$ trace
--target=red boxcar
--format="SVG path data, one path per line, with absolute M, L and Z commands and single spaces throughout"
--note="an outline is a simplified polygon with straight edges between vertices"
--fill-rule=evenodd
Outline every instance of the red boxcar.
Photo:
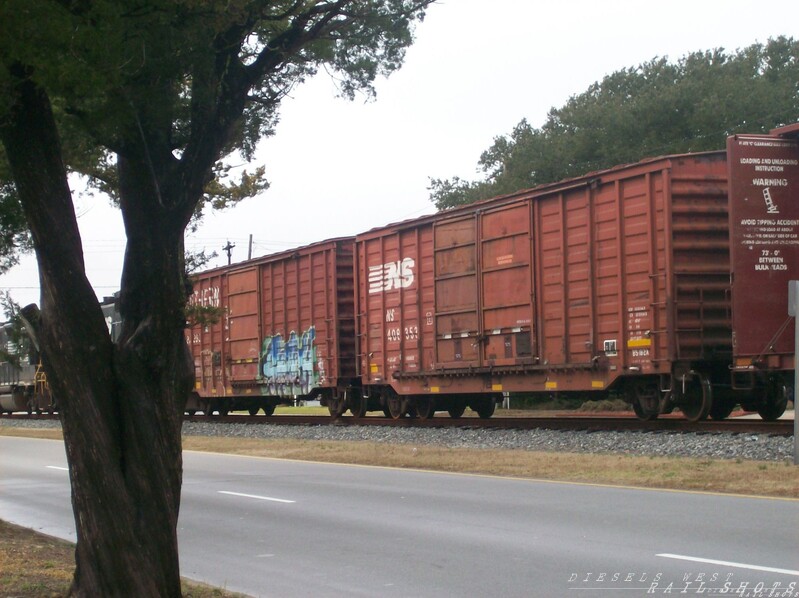
M 366 232 L 356 237 L 356 273 L 358 326 L 361 343 L 358 366 L 370 408 L 380 406 L 396 416 L 415 409 L 423 417 L 440 408 L 458 415 L 467 405 L 487 417 L 493 412 L 495 401 L 505 392 L 591 392 L 596 399 L 614 389 L 631 402 L 640 417 L 650 418 L 679 407 L 689 419 L 726 415 L 734 402 L 730 381 L 732 338 L 726 152 L 714 152 L 652 159 Z
M 353 238 L 339 238 L 201 273 L 194 277 L 190 305 L 217 307 L 222 315 L 218 322 L 209 326 L 195 325 L 187 330 L 187 338 L 194 360 L 196 376 L 195 393 L 189 400 L 187 411 L 224 412 L 244 408 L 254 414 L 260 409 L 270 416 L 277 404 L 308 398 L 342 402 L 355 377 L 355 346 L 353 280 Z
M 799 139 L 799 124 L 772 132 L 771 136 L 738 135 L 728 140 L 730 191 L 730 219 L 733 278 L 732 290 L 734 355 L 733 368 L 733 386 L 749 391 L 751 399 L 742 401 L 745 408 L 758 411 L 767 420 L 782 415 L 793 387 L 794 347 L 794 319 L 788 315 L 788 289 L 790 280 L 799 278 Z

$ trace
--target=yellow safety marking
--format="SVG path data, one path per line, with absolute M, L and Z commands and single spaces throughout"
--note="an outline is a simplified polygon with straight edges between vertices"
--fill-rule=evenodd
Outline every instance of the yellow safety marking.
M 370 364 L 370 372 L 373 373 L 378 373 L 379 369 L 379 368 L 377 364 Z
M 557 389 L 558 385 L 559 384 L 555 381 L 547 381 L 545 384 L 545 389 L 550 390 L 552 390 Z
M 627 347 L 630 348 L 646 347 L 650 347 L 652 343 L 651 339 L 642 338 L 640 339 L 631 339 L 627 341 Z
M 440 393 L 440 387 L 436 386 L 432 386 L 434 387 L 430 387 L 430 392 L 433 393 Z
M 604 388 L 604 382 L 600 380 L 592 380 L 592 388 L 595 388 L 600 389 Z
M 503 389 L 503 385 L 501 384 L 492 384 L 492 391 L 497 392 L 501 392 Z

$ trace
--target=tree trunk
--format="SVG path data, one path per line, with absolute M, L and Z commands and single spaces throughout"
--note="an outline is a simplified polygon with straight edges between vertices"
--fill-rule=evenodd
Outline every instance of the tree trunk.
M 21 73 L 16 87 L 12 114 L 0 123 L 0 133 L 35 244 L 42 288 L 40 341 L 47 358 L 47 377 L 59 402 L 69 468 L 77 537 L 75 574 L 71 591 L 72 596 L 180 596 L 180 582 L 176 534 L 182 474 L 180 426 L 182 411 L 189 382 L 182 316 L 182 219 L 151 212 L 148 223 L 129 201 L 126 216 L 129 238 L 122 289 L 123 336 L 116 346 L 112 344 L 98 301 L 85 275 L 81 244 L 57 132 L 47 96 Z M 134 178 L 142 169 L 124 169 L 120 162 L 120 173 L 126 182 L 123 194 L 150 192 Z

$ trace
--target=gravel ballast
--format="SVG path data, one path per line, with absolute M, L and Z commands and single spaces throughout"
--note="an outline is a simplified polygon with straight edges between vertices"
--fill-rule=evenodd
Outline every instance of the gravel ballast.
M 522 430 L 441 428 L 421 428 L 337 425 L 309 426 L 299 425 L 228 424 L 205 422 L 184 422 L 183 435 L 274 439 L 287 438 L 303 440 L 348 441 L 365 441 L 393 444 L 431 445 L 452 448 L 497 449 L 555 452 L 622 454 L 645 456 L 690 457 L 698 458 L 769 461 L 784 461 L 793 459 L 793 438 L 760 434 L 645 432 Z M 35 428 L 60 427 L 59 421 L 39 420 L 1 420 L 0 425 Z

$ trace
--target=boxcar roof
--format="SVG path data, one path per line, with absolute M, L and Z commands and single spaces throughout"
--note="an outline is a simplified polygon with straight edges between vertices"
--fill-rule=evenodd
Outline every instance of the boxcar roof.
M 638 162 L 619 165 L 610 168 L 588 172 L 582 175 L 517 191 L 507 194 L 496 196 L 431 214 L 407 220 L 391 223 L 373 228 L 358 234 L 356 238 L 364 236 L 372 236 L 388 229 L 402 229 L 416 226 L 423 223 L 443 218 L 457 217 L 489 206 L 495 206 L 507 201 L 512 201 L 521 197 L 542 195 L 571 187 L 588 184 L 604 177 L 618 176 L 627 171 L 638 168 L 646 168 L 658 163 L 669 162 L 683 158 L 726 155 L 726 150 L 715 150 L 711 151 L 675 154 L 646 158 Z

